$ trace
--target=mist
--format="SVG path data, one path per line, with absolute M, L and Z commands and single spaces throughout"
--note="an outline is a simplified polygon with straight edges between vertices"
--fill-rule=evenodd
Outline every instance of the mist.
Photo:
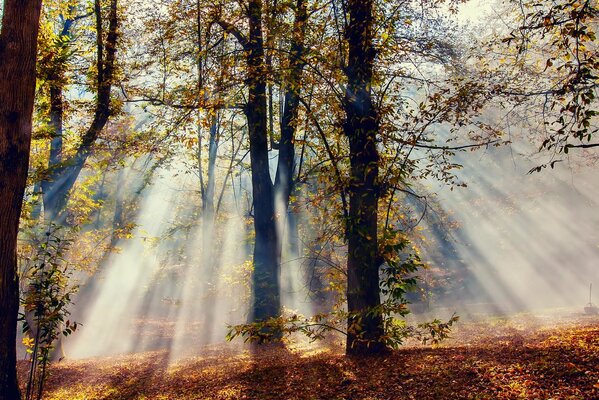
M 532 147 L 519 142 L 505 146 L 491 147 L 480 153 L 463 155 L 458 161 L 463 167 L 458 174 L 467 187 L 450 190 L 438 187 L 434 203 L 427 219 L 424 235 L 431 234 L 430 246 L 424 249 L 432 265 L 453 272 L 448 283 L 454 287 L 433 301 L 434 307 L 451 309 L 463 316 L 481 314 L 506 315 L 517 312 L 534 312 L 561 307 L 580 314 L 589 300 L 589 284 L 599 281 L 599 272 L 596 264 L 599 254 L 599 236 L 596 229 L 599 219 L 596 212 L 599 179 L 582 157 L 573 157 L 551 169 L 535 173 L 528 172 L 539 164 Z M 439 224 L 439 213 L 445 218 L 446 230 L 432 229 L 433 224 Z

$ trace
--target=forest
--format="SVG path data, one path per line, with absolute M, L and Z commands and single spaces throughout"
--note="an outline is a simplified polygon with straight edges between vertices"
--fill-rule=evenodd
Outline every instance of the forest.
M 599 399 L 599 299 L 599 184 L 598 169 L 599 4 L 592 0 L 2 0 L 0 34 L 0 400 L 129 399 Z

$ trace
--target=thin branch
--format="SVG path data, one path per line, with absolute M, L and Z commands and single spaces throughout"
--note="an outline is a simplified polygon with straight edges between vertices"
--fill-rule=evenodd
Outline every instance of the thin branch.
M 247 38 L 232 24 L 226 21 L 220 19 L 215 22 L 226 32 L 233 35 L 244 49 L 244 50 L 248 50 L 250 44 Z

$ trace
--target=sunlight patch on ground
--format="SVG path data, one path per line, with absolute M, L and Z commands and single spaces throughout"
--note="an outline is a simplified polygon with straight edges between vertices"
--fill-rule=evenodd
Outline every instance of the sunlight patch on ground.
M 454 334 L 454 342 L 437 348 L 426 347 L 401 349 L 386 356 L 369 358 L 367 362 L 324 352 L 311 355 L 273 347 L 254 353 L 231 354 L 226 348 L 210 347 L 210 356 L 193 358 L 168 367 L 166 351 L 55 364 L 48 384 L 47 399 L 98 399 L 117 398 L 140 399 L 174 398 L 181 399 L 320 399 L 343 398 L 366 399 L 391 397 L 397 399 L 422 398 L 471 398 L 474 392 L 483 398 L 593 398 L 599 395 L 599 317 L 555 316 L 553 321 L 558 327 L 551 328 L 551 320 L 548 312 L 534 321 L 522 314 L 509 318 L 492 318 L 487 321 L 467 322 Z

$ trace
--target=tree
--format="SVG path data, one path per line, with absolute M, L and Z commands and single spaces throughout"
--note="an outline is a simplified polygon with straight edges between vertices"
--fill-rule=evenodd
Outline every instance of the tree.
M 52 123 L 56 132 L 52 144 L 48 178 L 42 181 L 42 187 L 46 220 L 54 223 L 67 203 L 69 194 L 92 151 L 92 147 L 107 123 L 112 113 L 111 102 L 111 93 L 115 72 L 115 66 L 119 25 L 117 0 L 110 0 L 108 18 L 108 32 L 104 36 L 104 20 L 101 0 L 94 0 L 94 13 L 96 20 L 96 101 L 93 119 L 90 125 L 82 136 L 80 143 L 75 154 L 67 160 L 62 158 L 62 141 L 58 139 L 62 129 L 62 88 L 59 82 L 51 82 L 52 108 L 51 113 Z M 70 23 L 65 22 L 64 29 L 70 27 Z
M 278 316 L 280 311 L 278 238 L 276 224 L 274 189 L 270 174 L 268 147 L 266 82 L 267 78 L 264 55 L 264 42 L 262 28 L 262 9 L 263 5 L 261 0 L 248 0 L 247 9 L 248 33 L 247 37 L 234 26 L 222 20 L 217 21 L 225 31 L 235 36 L 243 48 L 246 58 L 248 97 L 245 112 L 248 123 L 252 180 L 253 211 L 255 235 L 255 240 L 253 257 L 254 267 L 252 280 L 253 296 L 250 320 L 259 321 Z
M 596 43 L 596 33 L 599 11 L 596 2 L 591 0 L 580 1 L 570 0 L 558 2 L 550 0 L 535 1 L 523 0 L 509 0 L 506 14 L 512 19 L 506 19 L 510 32 L 503 38 L 493 35 L 489 41 L 486 54 L 479 56 L 487 70 L 485 79 L 489 82 L 490 90 L 497 95 L 510 114 L 519 112 L 524 120 L 530 120 L 528 128 L 539 145 L 539 150 L 548 156 L 543 163 L 530 171 L 537 172 L 564 160 L 570 151 L 597 148 L 599 144 L 595 136 L 599 130 L 596 121 L 597 78 L 599 74 L 599 54 Z M 495 51 L 502 55 L 499 61 L 489 59 Z
M 0 399 L 13 400 L 20 398 L 16 372 L 16 330 L 19 305 L 19 288 L 17 272 L 17 237 L 23 197 L 26 185 L 31 139 L 33 105 L 34 107 L 37 40 L 42 0 L 5 0 L 4 4 L 0 42 L 0 306 L 3 310 L 0 314 Z
M 302 73 L 305 66 L 305 36 L 308 18 L 306 0 L 297 0 L 295 6 L 295 16 L 289 52 L 289 68 L 287 79 L 283 79 L 284 89 L 283 112 L 280 123 L 280 131 L 281 137 L 278 145 L 279 149 L 278 163 L 275 181 L 275 186 L 283 198 L 283 204 L 287 209 L 294 184 L 293 172 L 295 167 L 295 144 L 302 83 Z
M 351 354 L 366 354 L 382 352 L 385 348 L 382 338 L 384 334 L 383 321 L 379 311 L 380 301 L 379 283 L 378 210 L 379 190 L 378 186 L 379 164 L 379 155 L 377 147 L 377 137 L 379 129 L 379 114 L 372 97 L 373 69 L 375 54 L 373 43 L 373 0 L 348 0 L 348 9 L 350 18 L 345 33 L 349 52 L 345 72 L 347 79 L 344 106 L 346 117 L 343 129 L 349 141 L 351 166 L 349 188 L 348 254 L 347 267 L 348 280 L 347 284 L 348 323 L 346 353 Z
M 311 188 L 304 202 L 327 213 L 326 221 L 312 232 L 317 240 L 326 243 L 313 254 L 319 260 L 324 247 L 348 249 L 347 255 L 342 251 L 327 258 L 335 279 L 334 287 L 346 286 L 345 293 L 330 313 L 325 312 L 308 319 L 285 316 L 269 322 L 286 333 L 301 331 L 316 339 L 327 329 L 346 332 L 348 354 L 373 354 L 400 345 L 409 332 L 398 328 L 398 317 L 404 316 L 407 309 L 403 296 L 409 286 L 414 287 L 413 274 L 420 263 L 410 241 L 410 233 L 403 215 L 410 207 L 405 197 L 410 196 L 420 201 L 424 198 L 409 188 L 419 180 L 434 177 L 453 185 L 461 184 L 451 171 L 460 167 L 450 160 L 455 152 L 480 147 L 496 141 L 480 133 L 482 124 L 476 117 L 487 100 L 477 83 L 459 77 L 459 54 L 455 48 L 450 24 L 440 15 L 443 2 L 427 3 L 414 0 L 395 4 L 384 2 L 329 2 L 328 7 L 316 8 L 310 14 L 310 37 L 314 43 L 306 49 L 301 87 L 309 90 L 299 92 L 300 116 L 305 118 L 303 146 L 308 149 L 299 162 L 306 164 L 299 174 L 298 182 Z M 231 336 L 244 335 L 253 340 L 262 340 L 260 326 L 236 326 Z M 348 304 L 347 312 L 343 311 L 344 299 Z M 384 278 L 388 272 L 393 274 L 390 279 Z M 340 263 L 347 264 L 346 273 Z M 448 4 L 453 8 L 456 0 Z
M 274 193 L 274 188 L 271 180 L 268 151 L 267 111 L 266 92 L 266 74 L 264 60 L 263 35 L 262 28 L 262 0 L 249 0 L 248 7 L 249 34 L 248 41 L 244 44 L 247 60 L 248 90 L 248 100 L 245 111 L 248 122 L 252 176 L 255 233 L 254 258 L 252 319 L 258 321 L 277 316 L 280 312 L 280 297 L 278 281 L 279 270 L 278 247 L 278 238 L 276 229 Z

